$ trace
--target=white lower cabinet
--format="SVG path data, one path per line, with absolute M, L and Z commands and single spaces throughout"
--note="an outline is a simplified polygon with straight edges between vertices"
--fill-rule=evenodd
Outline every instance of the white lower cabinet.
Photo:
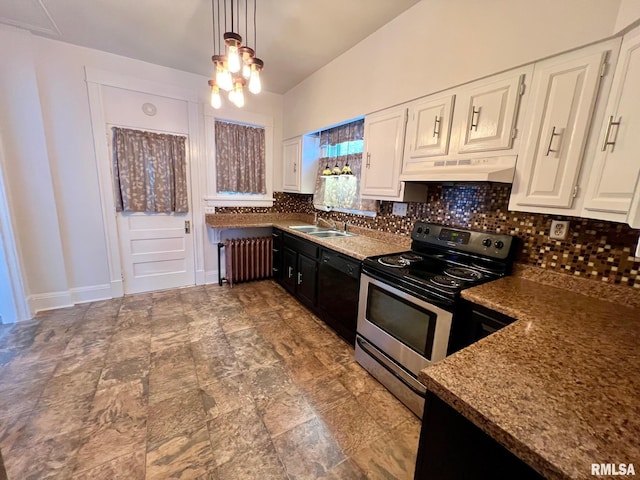
M 582 216 L 601 219 L 628 222 L 633 228 L 640 228 L 640 188 L 638 184 L 640 167 L 640 28 L 624 37 L 603 124 L 598 131 L 598 148 L 589 178 L 583 209 Z
M 606 59 L 617 46 L 614 41 L 602 44 L 536 63 L 532 83 L 532 92 L 524 125 L 525 139 L 519 153 L 509 206 L 510 210 L 565 213 L 561 209 L 571 209 L 578 190 L 578 179 L 583 159 Z

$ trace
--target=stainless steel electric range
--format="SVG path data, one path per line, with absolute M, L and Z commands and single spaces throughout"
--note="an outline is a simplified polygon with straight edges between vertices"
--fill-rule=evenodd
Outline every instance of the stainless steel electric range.
M 416 379 L 420 370 L 465 346 L 465 329 L 468 325 L 468 313 L 465 302 L 459 296 L 463 289 L 500 278 L 510 273 L 516 248 L 516 238 L 508 235 L 452 228 L 441 225 L 418 222 L 413 227 L 411 251 L 398 254 L 372 257 L 364 259 L 360 285 L 355 359 L 421 418 L 424 406 L 425 387 Z

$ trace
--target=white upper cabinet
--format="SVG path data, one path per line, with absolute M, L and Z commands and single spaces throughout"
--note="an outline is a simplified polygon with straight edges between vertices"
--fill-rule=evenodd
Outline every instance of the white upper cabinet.
M 453 109 L 455 96 L 449 94 L 442 96 L 431 96 L 416 102 L 409 107 L 409 116 L 405 149 L 405 164 L 426 157 L 446 155 L 448 151 Z
M 385 110 L 365 117 L 362 175 L 362 185 L 361 192 L 363 197 L 376 198 L 395 197 L 399 195 L 401 186 L 399 179 L 400 167 L 402 160 L 407 112 L 406 107 L 398 107 Z
M 509 72 L 473 83 L 461 89 L 456 102 L 456 124 L 459 140 L 457 152 L 462 153 L 481 152 L 497 150 L 507 150 L 511 148 L 516 132 L 516 123 L 520 98 L 523 92 L 526 73 L 531 71 L 530 67 Z
M 316 179 L 318 171 L 319 145 L 319 139 L 318 135 L 305 135 L 300 137 L 296 137 L 283 142 L 283 191 L 286 192 L 310 194 L 314 193 Z
M 537 63 L 533 75 L 531 99 L 524 124 L 526 140 L 520 149 L 509 208 L 513 210 L 531 211 L 530 206 L 541 207 L 551 213 L 556 209 L 571 209 L 578 187 L 578 178 L 582 164 L 584 151 L 590 128 L 592 116 L 607 55 L 611 48 L 611 42 L 584 49 Z
M 407 184 L 399 180 L 403 156 L 407 118 L 407 108 L 403 106 L 389 109 L 365 116 L 361 193 L 361 198 L 404 201 L 426 201 L 427 195 L 427 186 L 420 184 Z
M 640 227 L 639 205 L 640 201 L 640 189 L 638 183 L 640 168 L 640 28 L 624 37 L 616 70 L 614 74 L 612 88 L 607 105 L 603 124 L 599 130 L 598 148 L 590 175 L 584 205 L 583 216 L 608 220 L 627 221 L 634 228 Z

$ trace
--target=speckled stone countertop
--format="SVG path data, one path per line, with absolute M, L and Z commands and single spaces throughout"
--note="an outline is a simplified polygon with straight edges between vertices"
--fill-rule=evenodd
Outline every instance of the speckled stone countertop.
M 294 235 L 298 236 L 357 259 L 362 260 L 367 257 L 405 251 L 410 248 L 411 239 L 407 237 L 385 233 L 353 226 L 348 226 L 348 231 L 356 235 L 347 237 L 318 238 L 288 227 L 299 225 L 311 225 L 313 217 L 308 215 L 292 214 L 208 214 L 205 221 L 209 227 L 219 229 L 263 227 L 276 227 Z
M 419 378 L 433 392 L 547 478 L 577 479 L 591 478 L 591 463 L 634 463 L 637 470 L 640 466 L 640 309 L 596 298 L 531 279 L 531 271 L 526 275 L 516 275 L 465 290 L 462 297 L 516 318 L 516 322 L 469 347 L 422 371 Z

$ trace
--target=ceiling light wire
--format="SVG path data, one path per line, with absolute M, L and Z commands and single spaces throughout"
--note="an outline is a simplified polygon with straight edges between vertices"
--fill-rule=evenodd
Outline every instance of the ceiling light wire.
M 256 17 L 256 12 L 257 8 L 256 4 L 257 0 L 254 0 L 254 49 L 257 53 L 257 36 Z

